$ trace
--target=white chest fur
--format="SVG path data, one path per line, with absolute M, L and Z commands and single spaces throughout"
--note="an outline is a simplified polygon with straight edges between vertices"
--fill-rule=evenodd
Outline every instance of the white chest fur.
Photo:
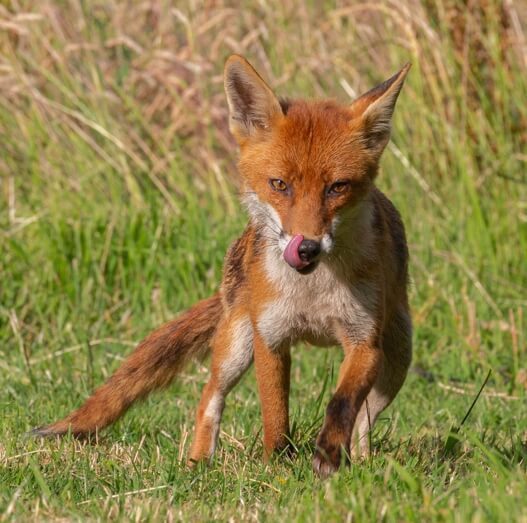
M 302 340 L 318 345 L 324 346 L 338 343 L 337 334 L 337 324 L 345 325 L 347 329 L 353 331 L 353 338 L 366 338 L 371 332 L 373 328 L 374 293 L 366 282 L 350 282 L 338 275 L 338 271 L 323 260 L 312 274 L 302 276 L 285 263 L 279 250 L 271 248 L 267 250 L 265 265 L 267 276 L 274 288 L 278 291 L 279 297 L 267 304 L 257 319 L 257 325 L 259 332 L 270 347 L 277 347 L 283 343 L 292 343 Z

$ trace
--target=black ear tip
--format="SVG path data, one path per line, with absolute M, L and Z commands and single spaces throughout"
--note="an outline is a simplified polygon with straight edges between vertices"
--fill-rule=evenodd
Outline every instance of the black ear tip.
M 401 69 L 397 75 L 405 77 L 411 68 L 412 67 L 412 63 L 411 62 L 407 62 Z
M 248 61 L 241 55 L 237 54 L 232 54 L 226 60 L 224 69 L 226 72 L 234 67 L 241 67 L 245 66 L 250 65 Z
M 232 53 L 227 59 L 227 62 L 232 61 L 240 61 L 244 62 L 247 61 L 244 56 L 236 53 Z

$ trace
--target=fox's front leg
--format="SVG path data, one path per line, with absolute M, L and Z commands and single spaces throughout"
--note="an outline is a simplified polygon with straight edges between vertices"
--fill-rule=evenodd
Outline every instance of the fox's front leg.
M 325 477 L 336 471 L 340 465 L 342 453 L 350 450 L 351 437 L 356 418 L 362 404 L 374 384 L 382 364 L 382 353 L 378 343 L 374 341 L 359 343 L 345 337 L 342 342 L 345 356 L 340 368 L 337 389 L 327 408 L 325 421 L 322 429 L 317 439 L 317 448 L 313 461 L 313 467 L 318 476 Z
M 289 427 L 289 414 L 288 410 L 289 402 L 290 375 L 291 361 L 289 346 L 274 349 L 267 345 L 255 329 L 254 342 L 254 355 L 256 375 L 263 419 L 263 433 L 264 459 L 268 459 L 273 452 L 282 450 L 288 445 Z
M 203 391 L 197 412 L 195 433 L 190 455 L 190 463 L 211 458 L 215 450 L 226 396 L 239 380 L 251 364 L 253 357 L 253 331 L 249 316 L 242 311 L 235 311 L 222 319 L 219 325 L 214 339 L 211 345 L 212 351 L 211 376 Z

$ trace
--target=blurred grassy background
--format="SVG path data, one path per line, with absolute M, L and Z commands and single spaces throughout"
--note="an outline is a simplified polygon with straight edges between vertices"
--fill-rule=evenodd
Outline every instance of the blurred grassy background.
M 527 521 L 526 496 L 527 280 L 527 3 L 508 0 L 396 0 L 339 2 L 295 1 L 206 2 L 45 0 L 39 2 L 5 1 L 0 4 L 0 173 L 0 359 L 0 506 L 4 519 L 107 518 L 168 519 L 370 520 Z M 224 252 L 247 220 L 236 199 L 235 147 L 227 128 L 227 108 L 222 88 L 222 66 L 232 52 L 245 54 L 280 95 L 349 99 L 388 77 L 408 60 L 414 64 L 397 106 L 392 141 L 384 156 L 379 183 L 400 209 L 407 227 L 412 259 L 411 297 L 415 327 L 414 370 L 394 406 L 378 424 L 376 456 L 323 484 L 313 479 L 308 462 L 341 353 L 302 348 L 294 354 L 292 415 L 299 456 L 263 467 L 260 461 L 260 419 L 252 375 L 229 398 L 220 453 L 211 468 L 188 472 L 182 464 L 206 367 L 195 367 L 167 392 L 149 399 L 108 432 L 99 446 L 24 440 L 23 432 L 69 411 L 112 371 L 125 353 L 148 331 L 217 288 Z M 492 377 L 459 436 L 461 443 L 448 457 L 442 452 L 450 429 L 458 426 L 489 369 Z

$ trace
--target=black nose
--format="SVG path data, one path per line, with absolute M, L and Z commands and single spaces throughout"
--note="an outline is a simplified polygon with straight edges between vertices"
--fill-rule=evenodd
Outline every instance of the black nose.
M 298 248 L 298 253 L 301 260 L 305 262 L 309 262 L 315 259 L 319 255 L 321 248 L 319 242 L 312 240 L 306 240 L 304 239 Z

